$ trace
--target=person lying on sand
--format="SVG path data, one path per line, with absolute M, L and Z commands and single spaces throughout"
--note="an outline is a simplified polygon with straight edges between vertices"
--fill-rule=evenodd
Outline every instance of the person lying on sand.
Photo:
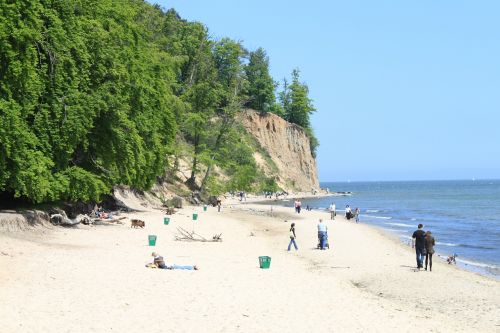
M 195 265 L 179 265 L 175 264 L 167 265 L 164 260 L 162 256 L 155 252 L 152 252 L 152 256 L 154 257 L 153 264 L 157 267 L 161 269 L 172 269 L 193 270 L 198 270 L 198 267 Z

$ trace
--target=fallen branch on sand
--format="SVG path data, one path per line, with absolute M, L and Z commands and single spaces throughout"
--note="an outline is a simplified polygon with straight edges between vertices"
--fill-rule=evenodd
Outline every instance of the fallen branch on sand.
M 106 219 L 96 218 L 92 219 L 93 224 L 103 224 L 103 222 L 110 223 L 122 223 L 118 221 L 120 221 L 124 219 L 126 219 L 126 217 L 120 217 L 116 218 L 104 218 Z
M 208 239 L 194 232 L 190 232 L 186 230 L 181 227 L 177 227 L 177 230 L 179 234 L 175 236 L 175 240 L 180 241 L 189 241 L 210 242 L 221 242 L 222 238 L 221 237 L 222 233 L 218 234 L 216 234 L 211 238 L 213 239 Z

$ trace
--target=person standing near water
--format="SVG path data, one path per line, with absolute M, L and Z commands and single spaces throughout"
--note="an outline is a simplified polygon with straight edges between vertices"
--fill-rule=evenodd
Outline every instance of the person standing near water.
M 298 247 L 295 240 L 296 239 L 295 228 L 295 223 L 292 223 L 290 229 L 289 228 L 290 236 L 290 241 L 288 247 L 288 251 L 292 250 L 291 249 L 292 243 L 295 248 L 297 251 L 298 249 Z
M 352 217 L 352 211 L 349 205 L 346 205 L 345 214 L 345 218 L 346 216 L 347 220 L 350 220 Z
M 354 216 L 355 214 L 355 220 L 357 224 L 359 222 L 359 218 L 360 210 L 361 209 L 357 208 L 355 210 Z
M 418 230 L 415 231 L 412 236 L 412 247 L 415 248 L 416 254 L 417 268 L 419 269 L 423 267 L 423 260 L 425 249 L 425 238 L 426 234 L 424 230 L 423 231 L 423 226 L 422 224 L 418 224 Z
M 435 240 L 430 231 L 427 231 L 425 237 L 425 248 L 426 252 L 425 259 L 425 270 L 427 270 L 428 264 L 429 262 L 429 271 L 432 271 L 432 257 L 435 251 L 434 250 Z
M 334 202 L 333 201 L 329 207 L 330 214 L 331 216 L 331 220 L 335 220 L 336 212 L 336 206 Z

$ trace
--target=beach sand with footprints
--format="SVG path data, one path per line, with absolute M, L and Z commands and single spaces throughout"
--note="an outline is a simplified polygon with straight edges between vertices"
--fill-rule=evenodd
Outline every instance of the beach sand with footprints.
M 124 224 L 54 228 L 0 235 L 0 332 L 12 333 L 21 332 L 221 332 L 408 332 L 417 330 L 435 332 L 500 332 L 500 282 L 447 264 L 436 258 L 432 272 L 416 271 L 413 250 L 388 234 L 371 226 L 349 222 L 340 216 L 330 222 L 328 212 L 304 211 L 299 215 L 290 208 L 259 204 L 226 199 L 219 214 L 217 208 L 185 207 L 171 217 L 169 225 L 163 223 L 163 212 L 154 209 L 125 214 Z M 199 271 L 165 270 L 146 268 L 153 250 L 159 253 L 170 263 L 198 265 Z M 208 238 L 221 233 L 222 242 L 191 242 L 174 240 L 178 234 L 177 226 Z M 316 225 L 320 217 L 328 224 L 330 249 L 323 251 L 316 249 L 317 239 Z M 295 221 L 299 250 L 286 251 L 289 239 L 288 227 Z M 271 256 L 270 269 L 259 269 L 259 256 Z M 143 228 L 130 228 L 131 218 L 142 219 L 147 225 Z M 148 235 L 157 235 L 156 246 L 148 246 Z M 192 220 L 192 213 L 199 213 L 197 222 Z

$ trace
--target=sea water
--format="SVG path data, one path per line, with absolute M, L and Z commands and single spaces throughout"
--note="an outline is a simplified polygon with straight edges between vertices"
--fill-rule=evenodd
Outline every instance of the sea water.
M 302 199 L 302 207 L 310 206 L 316 209 L 326 209 L 334 201 L 338 211 L 342 214 L 347 204 L 354 210 L 357 206 L 361 209 L 360 222 L 381 227 L 399 236 L 402 241 L 408 244 L 419 223 L 423 224 L 426 231 L 431 231 L 437 242 L 435 247 L 437 255 L 444 257 L 457 254 L 457 263 L 464 268 L 500 279 L 500 180 L 466 180 L 462 181 L 414 181 L 382 182 L 329 182 L 321 183 L 321 188 L 327 188 L 332 192 L 352 192 L 348 195 L 307 199 Z

